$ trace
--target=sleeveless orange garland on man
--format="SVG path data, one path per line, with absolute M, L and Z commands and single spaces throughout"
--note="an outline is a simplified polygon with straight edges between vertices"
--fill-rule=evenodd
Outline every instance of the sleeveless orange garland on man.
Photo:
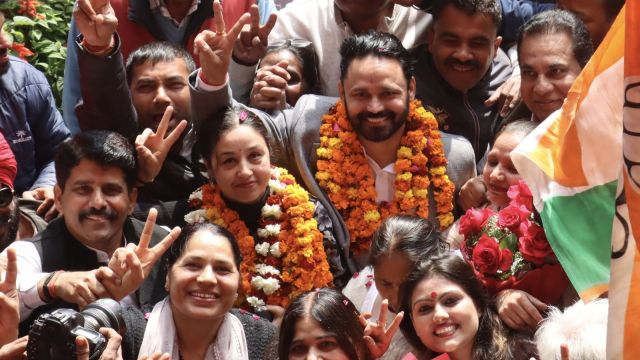
M 347 117 L 344 103 L 340 99 L 323 118 L 323 122 L 320 128 L 320 146 L 317 150 L 318 157 L 316 178 L 320 186 L 328 195 L 332 203 L 342 216 L 349 231 L 353 254 L 360 254 L 368 250 L 373 233 L 384 219 L 395 214 L 415 214 L 424 218 L 429 218 L 429 187 L 432 186 L 438 222 L 441 230 L 449 227 L 454 222 L 453 209 L 453 201 L 455 189 L 446 172 L 447 161 L 444 152 L 437 121 L 433 114 L 424 109 L 419 99 L 410 101 L 405 131 L 398 149 L 395 164 L 396 177 L 394 182 L 395 194 L 393 202 L 376 204 L 375 178 L 364 154 L 363 148 Z

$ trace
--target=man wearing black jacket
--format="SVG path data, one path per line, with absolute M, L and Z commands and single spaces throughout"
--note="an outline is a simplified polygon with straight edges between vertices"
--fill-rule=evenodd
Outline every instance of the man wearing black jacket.
M 151 215 L 146 224 L 130 217 L 137 195 L 136 183 L 137 169 L 132 147 L 124 137 L 115 133 L 104 131 L 89 131 L 78 134 L 70 140 L 60 145 L 55 162 L 58 183 L 54 189 L 56 207 L 63 217 L 53 220 L 46 229 L 31 240 L 14 242 L 8 247 L 16 249 L 19 272 L 18 290 L 20 302 L 21 333 L 26 332 L 34 320 L 41 314 L 65 307 L 81 308 L 100 298 L 112 297 L 125 303 L 141 307 L 151 306 L 167 294 L 163 288 L 164 270 L 154 264 L 180 232 L 177 228 L 168 234 L 166 230 L 154 226 L 155 219 Z M 111 277 L 108 283 L 98 275 L 98 268 L 112 261 L 111 257 L 118 248 L 139 242 L 133 247 L 142 264 L 146 279 L 142 286 L 136 292 L 126 280 L 114 287 Z

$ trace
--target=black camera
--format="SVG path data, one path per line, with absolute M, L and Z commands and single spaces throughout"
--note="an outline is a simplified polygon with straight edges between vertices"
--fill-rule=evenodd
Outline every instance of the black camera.
M 86 338 L 89 344 L 89 360 L 99 359 L 108 341 L 98 330 L 102 327 L 113 328 L 123 336 L 126 330 L 120 304 L 112 299 L 99 299 L 86 307 L 81 313 L 71 309 L 58 309 L 49 314 L 43 314 L 34 322 L 30 331 L 27 347 L 27 359 L 32 360 L 63 360 L 76 359 L 76 351 L 75 340 L 78 335 Z

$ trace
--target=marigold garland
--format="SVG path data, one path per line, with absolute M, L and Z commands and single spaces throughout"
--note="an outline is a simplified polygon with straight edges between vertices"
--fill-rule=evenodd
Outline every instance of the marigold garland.
M 308 192 L 296 183 L 294 177 L 284 169 L 272 167 L 269 185 L 269 196 L 261 211 L 257 233 L 257 241 L 250 233 L 246 225 L 237 212 L 227 207 L 219 189 L 213 184 L 204 185 L 189 197 L 189 206 L 195 210 L 184 216 L 187 223 L 209 221 L 228 229 L 236 236 L 243 258 L 240 268 L 242 279 L 243 296 L 239 297 L 239 306 L 251 305 L 255 310 L 264 310 L 266 305 L 278 305 L 286 308 L 290 300 L 301 293 L 317 288 L 331 286 L 333 279 L 326 256 L 323 244 L 323 236 L 313 215 L 315 208 L 314 204 L 310 201 Z
M 330 199 L 345 221 L 350 234 L 352 252 L 357 255 L 369 249 L 372 234 L 384 219 L 397 213 L 414 213 L 424 218 L 429 217 L 429 186 L 432 185 L 440 229 L 445 229 L 453 223 L 453 199 L 455 187 L 446 174 L 447 161 L 445 157 L 437 122 L 433 114 L 424 109 L 419 99 L 411 101 L 404 135 L 401 140 L 401 145 L 397 151 L 395 189 L 394 200 L 390 203 L 376 204 L 375 177 L 366 159 L 361 143 L 347 118 L 343 102 L 339 100 L 323 118 L 323 123 L 320 128 L 320 146 L 317 150 L 318 159 L 316 177 L 322 189 L 326 191 Z

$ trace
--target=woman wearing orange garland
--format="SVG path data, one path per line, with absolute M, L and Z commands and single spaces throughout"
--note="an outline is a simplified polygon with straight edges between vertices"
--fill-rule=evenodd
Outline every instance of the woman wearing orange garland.
M 285 169 L 271 166 L 271 153 L 268 134 L 262 123 L 246 110 L 236 111 L 230 108 L 213 115 L 214 121 L 207 122 L 198 129 L 198 139 L 194 148 L 204 160 L 211 182 L 203 186 L 192 194 L 189 199 L 190 212 L 185 217 L 186 223 L 211 222 L 230 230 L 237 238 L 243 257 L 240 266 L 243 292 L 239 298 L 243 305 L 250 305 L 254 311 L 261 312 L 269 306 L 272 311 L 277 313 L 278 307 L 286 308 L 290 299 L 311 289 L 329 286 L 333 283 L 332 271 L 337 274 L 343 272 L 332 232 L 331 222 L 321 204 L 315 202 Z

